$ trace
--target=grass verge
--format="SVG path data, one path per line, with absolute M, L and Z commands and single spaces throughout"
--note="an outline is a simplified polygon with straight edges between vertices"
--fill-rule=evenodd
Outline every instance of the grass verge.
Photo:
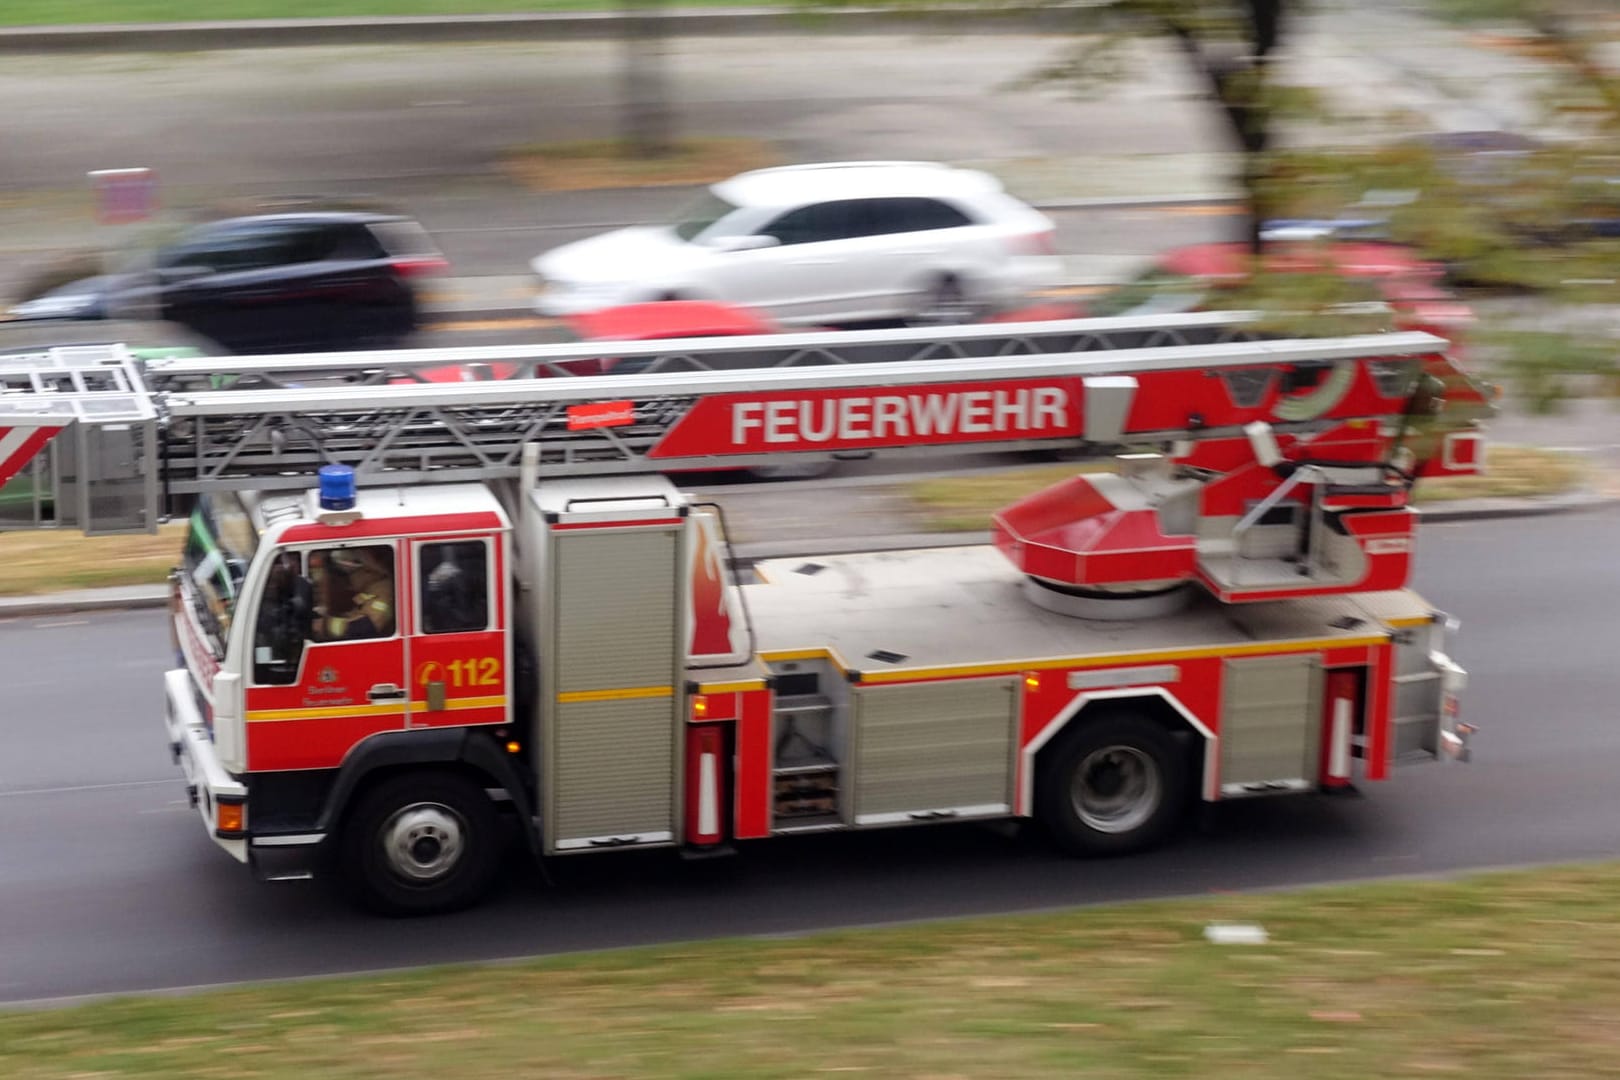
M 740 940 L 665 946 L 520 963 L 215 991 L 177 998 L 127 999 L 59 1011 L 0 1014 L 0 1074 L 14 1080 L 118 1077 L 388 1078 L 808 1077 L 837 1074 L 913 1078 L 1237 1077 L 1276 1080 L 1463 1075 L 1485 1080 L 1613 1075 L 1620 1065 L 1620 865 L 1489 874 L 1457 881 L 1388 883 L 1263 895 L 1231 895 L 770 941 Z M 1259 924 L 1269 937 L 1262 945 L 1211 945 L 1203 931 L 1215 922 Z
M 1080 472 L 1112 471 L 1109 464 L 1084 465 L 1055 465 L 914 482 L 900 489 L 901 496 L 917 512 L 923 531 L 978 531 L 988 529 L 992 513 L 1017 500 Z M 1587 471 L 1574 456 L 1533 448 L 1495 446 L 1488 449 L 1485 476 L 1421 480 L 1414 490 L 1414 502 L 1419 505 L 1481 497 L 1530 497 L 1560 494 L 1580 488 L 1587 479 Z
M 782 163 L 779 154 L 771 144 L 762 140 L 736 137 L 692 137 L 678 139 L 668 155 L 656 158 L 629 157 L 622 142 L 609 139 L 552 143 L 519 148 L 506 155 L 501 162 L 502 170 L 535 191 L 574 190 L 711 183 L 748 170 Z
M 153 584 L 161 583 L 178 560 L 185 527 L 182 522 L 160 527 L 158 534 L 86 537 L 75 532 L 53 530 L 0 533 L 0 595 L 32 595 L 83 588 Z

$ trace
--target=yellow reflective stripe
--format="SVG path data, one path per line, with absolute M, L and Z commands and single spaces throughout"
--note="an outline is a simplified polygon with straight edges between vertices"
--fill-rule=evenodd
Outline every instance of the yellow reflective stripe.
M 840 667 L 845 667 L 830 648 L 810 648 L 808 649 L 764 651 L 759 654 L 762 660 L 769 662 L 777 662 L 826 659 L 832 661 Z
M 861 683 L 897 682 L 924 679 L 1012 674 L 1028 671 L 1097 667 L 1169 661 L 1261 655 L 1283 655 L 1332 649 L 1367 647 L 1388 644 L 1388 636 L 1381 635 L 1339 639 L 1329 638 L 1286 642 L 1240 644 L 1138 653 L 1119 653 L 1060 659 L 1046 659 L 1021 663 L 1007 662 L 898 670 L 860 671 Z
M 509 699 L 504 695 L 461 698 L 450 698 L 446 700 L 444 707 L 445 711 L 463 710 L 490 707 L 504 707 Z M 428 711 L 428 702 L 418 700 L 410 703 L 411 712 L 421 712 Z
M 668 685 L 631 688 L 565 692 L 557 694 L 556 700 L 560 704 L 616 700 L 647 699 L 673 696 L 674 688 Z
M 379 715 L 404 712 L 407 707 L 405 702 L 306 708 L 249 711 L 246 715 L 247 722 L 285 721 Z M 502 695 L 447 700 L 445 711 L 464 710 L 491 707 L 505 707 L 508 697 Z M 427 704 L 424 700 L 407 703 L 411 712 L 427 712 Z
M 341 717 L 370 716 L 404 712 L 405 702 L 335 705 L 323 707 L 248 711 L 245 715 L 246 722 L 284 721 Z
M 1415 628 L 1434 624 L 1435 620 L 1430 616 L 1411 616 L 1413 617 L 1388 618 L 1379 620 L 1394 628 Z
M 764 688 L 765 682 L 762 678 L 742 681 L 709 683 L 699 683 L 697 692 L 704 694 L 716 694 L 759 690 Z

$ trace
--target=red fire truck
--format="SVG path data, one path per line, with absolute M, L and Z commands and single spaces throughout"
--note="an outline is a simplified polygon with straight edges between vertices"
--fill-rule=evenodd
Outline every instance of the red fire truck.
M 614 345 L 625 374 L 559 378 L 602 344 L 217 359 L 134 355 L 120 347 L 76 347 L 0 359 L 0 482 L 21 470 L 27 521 L 96 530 L 150 527 L 167 508 L 188 507 L 190 527 L 171 596 L 176 665 L 166 676 L 166 735 L 206 828 L 218 845 L 267 879 L 330 871 L 366 906 L 401 915 L 473 904 L 492 884 L 511 817 L 541 859 L 653 846 L 712 853 L 773 836 L 975 819 L 1035 819 L 1070 852 L 1129 853 L 1165 839 L 1192 802 L 1310 792 L 1385 778 L 1394 762 L 1467 753 L 1454 699 L 1465 676 L 1447 654 L 1447 618 L 1406 587 L 1417 518 L 1409 492 L 1421 476 L 1478 471 L 1489 395 L 1426 333 L 1392 333 L 1323 340 L 1265 340 L 1241 314 L 1149 318 Z M 1081 474 L 996 514 L 993 545 L 784 558 L 734 566 L 720 509 L 680 490 L 668 473 L 860 455 L 942 454 L 967 448 L 1122 453 L 1118 474 Z M 500 364 L 511 378 L 454 384 L 417 379 L 448 364 Z

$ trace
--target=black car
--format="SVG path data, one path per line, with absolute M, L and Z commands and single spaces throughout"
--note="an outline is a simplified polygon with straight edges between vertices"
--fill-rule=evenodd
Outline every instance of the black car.
M 336 349 L 396 344 L 418 327 L 416 279 L 447 267 L 423 228 L 408 217 L 372 212 L 324 211 L 236 217 L 193 227 L 128 270 L 71 282 L 11 309 L 13 319 L 37 320 L 163 318 L 236 352 Z

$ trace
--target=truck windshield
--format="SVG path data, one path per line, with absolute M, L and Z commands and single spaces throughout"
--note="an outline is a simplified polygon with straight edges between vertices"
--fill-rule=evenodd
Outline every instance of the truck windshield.
M 188 586 L 184 593 L 209 637 L 211 646 L 217 656 L 223 655 L 243 576 L 257 547 L 258 535 L 247 509 L 236 495 L 229 494 L 201 495 L 191 516 L 183 555 L 183 568 Z

